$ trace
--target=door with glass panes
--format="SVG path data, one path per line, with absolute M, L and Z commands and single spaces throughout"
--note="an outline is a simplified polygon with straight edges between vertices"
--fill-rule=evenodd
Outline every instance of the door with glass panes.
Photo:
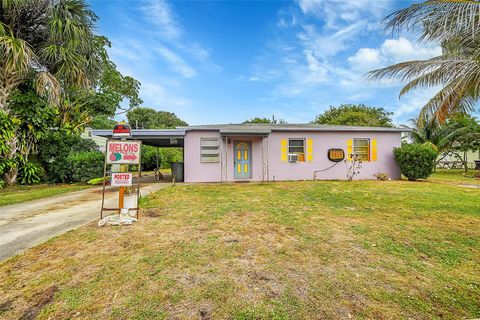
M 246 179 L 251 177 L 252 170 L 251 162 L 252 164 L 251 157 L 251 141 L 234 141 L 234 179 Z

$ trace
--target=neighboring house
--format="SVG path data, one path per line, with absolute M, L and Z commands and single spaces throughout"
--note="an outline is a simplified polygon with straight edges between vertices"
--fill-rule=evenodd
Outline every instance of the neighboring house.
M 85 139 L 92 139 L 96 144 L 101 152 L 105 152 L 107 138 L 101 137 L 103 136 L 94 135 L 93 132 L 94 129 L 87 127 L 85 130 L 80 136 Z
M 357 154 L 362 161 L 362 167 L 355 179 L 375 179 L 376 173 L 387 173 L 393 179 L 400 179 L 400 170 L 394 159 L 393 148 L 401 146 L 401 133 L 409 129 L 393 128 L 337 126 L 302 124 L 298 125 L 290 124 L 275 125 L 257 124 L 245 124 L 237 125 L 230 124 L 226 125 L 209 125 L 185 127 L 184 149 L 185 167 L 185 182 L 264 181 L 327 179 L 347 179 L 350 162 L 334 162 L 329 159 L 329 148 L 333 155 L 342 155 L 342 150 L 346 157 L 351 154 Z

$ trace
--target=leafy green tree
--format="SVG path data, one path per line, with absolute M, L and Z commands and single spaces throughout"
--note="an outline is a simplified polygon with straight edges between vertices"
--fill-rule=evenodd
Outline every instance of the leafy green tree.
M 88 125 L 90 127 L 94 129 L 110 129 L 114 128 L 112 127 L 118 122 L 114 120 L 105 115 L 101 115 L 99 116 L 93 117 L 91 121 Z
M 184 121 L 179 118 L 173 113 L 165 111 L 156 111 L 155 109 L 143 107 L 139 107 L 134 109 L 127 112 L 127 116 L 128 122 L 132 128 L 145 129 L 168 129 L 183 126 L 189 125 Z
M 271 124 L 275 123 L 270 119 L 266 118 L 255 117 L 251 119 L 249 119 L 243 122 L 244 124 L 253 123 L 258 123 Z
M 41 140 L 39 146 L 38 158 L 45 169 L 47 182 L 58 183 L 65 183 L 72 182 L 72 168 L 71 164 L 68 160 L 70 155 L 85 152 L 93 152 L 98 151 L 98 147 L 92 139 L 83 139 L 78 135 L 70 134 L 62 130 L 49 132 L 48 136 Z
M 480 21 L 480 2 L 475 0 L 432 0 L 421 3 L 413 4 L 407 8 L 394 12 L 385 19 L 385 27 L 387 31 L 398 32 L 405 30 L 419 33 L 421 42 L 434 42 L 442 45 L 442 55 L 426 60 L 407 61 L 370 72 L 369 77 L 373 79 L 399 79 L 407 83 L 400 93 L 401 96 L 418 87 L 427 87 L 442 86 L 442 88 L 436 95 L 432 97 L 422 109 L 422 121 L 425 115 L 433 116 L 438 122 L 445 122 L 448 117 L 457 113 L 467 113 L 473 110 L 480 96 L 480 41 L 477 34 Z
M 141 107 L 127 112 L 128 122 L 132 128 L 145 129 L 170 129 L 181 126 L 187 126 L 188 124 L 184 121 L 180 119 L 173 113 L 165 111 L 157 111 L 151 108 Z M 180 161 L 183 159 L 183 150 L 179 148 L 161 148 L 158 153 L 160 166 L 163 168 L 170 168 L 170 163 Z M 157 151 L 155 147 L 147 146 L 142 146 L 142 164 L 143 170 L 152 170 L 156 167 L 157 155 Z
M 99 75 L 102 58 L 106 53 L 105 49 L 100 50 L 95 42 L 97 39 L 93 32 L 97 17 L 88 7 L 83 0 L 1 0 L 0 8 L 0 112 L 7 116 L 11 116 L 13 112 L 12 96 L 22 83 L 32 83 L 39 96 L 46 96 L 51 103 L 60 103 L 62 94 L 70 88 L 89 88 L 95 81 Z M 2 155 L 4 160 L 14 161 L 19 147 L 19 137 L 14 133 L 6 142 L 7 149 Z M 5 182 L 10 185 L 15 183 L 18 171 L 17 166 L 10 166 L 4 175 Z
M 278 119 L 280 120 L 275 119 L 275 117 L 273 114 L 272 119 L 267 118 L 255 117 L 251 119 L 249 119 L 243 122 L 244 124 L 253 123 L 275 124 L 286 124 L 287 122 L 283 119 Z
M 65 93 L 66 98 L 59 104 L 60 114 L 59 121 L 57 126 L 76 133 L 82 132 L 87 125 L 91 126 L 94 117 L 99 116 L 104 116 L 111 117 L 117 114 L 124 113 L 138 106 L 143 102 L 139 97 L 140 82 L 131 77 L 122 75 L 116 68 L 115 64 L 109 60 L 107 55 L 101 55 L 101 60 L 99 77 L 93 86 L 86 88 L 71 88 Z M 95 43 L 100 52 L 103 48 L 111 45 L 109 41 L 105 37 L 97 36 Z
M 323 113 L 317 116 L 312 123 L 317 124 L 339 125 L 358 126 L 383 127 L 393 127 L 392 119 L 391 118 L 392 112 L 387 112 L 386 109 L 367 106 L 362 104 L 357 105 L 349 104 L 343 104 L 338 107 L 329 106 L 331 107 Z
M 454 126 L 464 128 L 463 133 L 456 136 L 456 138 L 451 147 L 450 152 L 452 153 L 464 163 L 464 169 L 466 173 L 468 171 L 467 152 L 470 151 L 476 151 L 480 149 L 480 123 L 474 117 L 470 116 L 458 116 L 454 118 L 447 121 L 447 127 Z

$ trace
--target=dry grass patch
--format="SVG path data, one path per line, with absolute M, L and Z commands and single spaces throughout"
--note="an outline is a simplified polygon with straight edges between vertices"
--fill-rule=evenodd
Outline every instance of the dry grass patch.
M 0 264 L 0 318 L 18 318 L 39 304 L 39 296 L 51 288 L 56 288 L 52 298 L 35 315 L 40 319 L 58 318 L 145 319 L 304 319 L 372 318 L 393 319 L 472 318 L 480 316 L 480 219 L 479 190 L 437 183 L 359 181 L 355 182 L 292 182 L 261 184 L 219 185 L 180 185 L 160 191 L 156 198 L 143 202 L 144 214 L 140 222 L 129 227 L 99 228 L 92 225 L 72 231 Z

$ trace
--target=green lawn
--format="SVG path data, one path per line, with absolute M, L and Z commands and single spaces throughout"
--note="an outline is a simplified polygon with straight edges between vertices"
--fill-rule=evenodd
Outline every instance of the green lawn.
M 283 182 L 260 184 L 177 185 L 160 191 L 154 198 L 144 200 L 141 221 L 131 226 L 99 228 L 92 224 L 60 236 L 0 264 L 0 318 L 13 319 L 25 316 L 41 319 L 91 318 L 104 319 L 422 319 L 480 318 L 480 189 L 456 186 L 442 178 L 434 182 L 380 181 L 326 182 Z
M 33 185 L 31 186 L 19 185 L 11 187 L 7 187 L 0 189 L 0 206 L 17 203 L 33 200 L 50 196 L 57 195 L 69 192 L 83 190 L 92 186 L 81 184 L 43 184 L 41 185 Z
M 432 176 L 428 178 L 429 181 L 448 183 L 468 185 L 469 184 L 476 185 L 480 185 L 480 179 L 476 179 L 475 176 L 476 172 L 478 175 L 480 172 L 475 170 L 470 170 L 465 173 L 464 170 L 452 169 L 453 170 L 445 169 L 438 169 Z

